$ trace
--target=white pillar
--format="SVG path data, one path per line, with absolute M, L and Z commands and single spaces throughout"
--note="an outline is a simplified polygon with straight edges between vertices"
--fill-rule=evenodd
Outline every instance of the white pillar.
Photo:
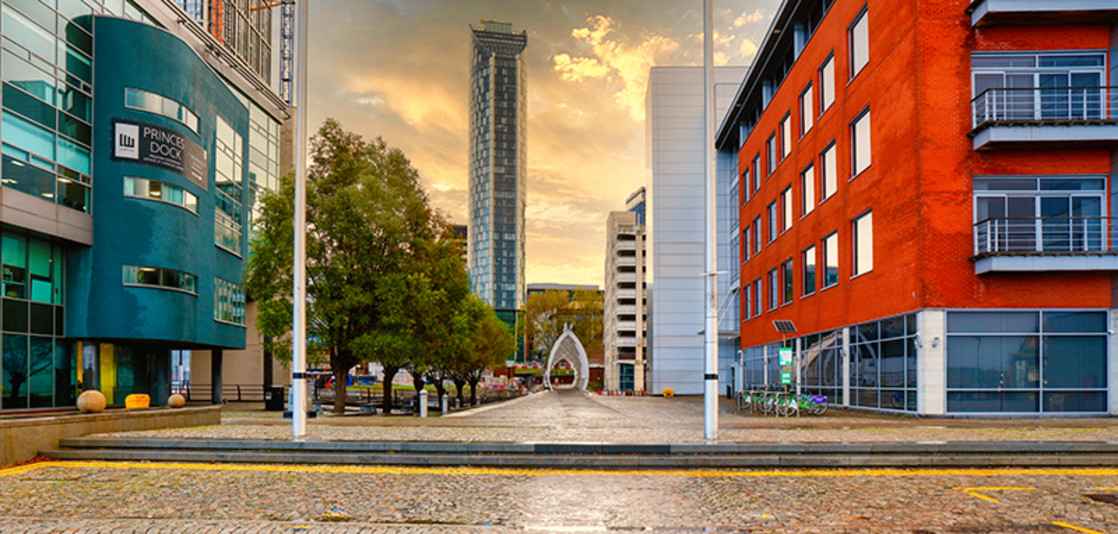
M 422 389 L 419 393 L 418 399 L 419 407 L 419 416 L 426 419 L 428 410 L 428 405 L 427 405 L 429 393 L 426 389 Z
M 843 340 L 841 353 L 842 373 L 843 407 L 850 407 L 850 395 L 851 391 L 850 384 L 850 336 L 852 329 L 851 327 L 843 327 Z
M 1108 410 L 1110 415 L 1118 415 L 1118 309 L 1111 309 L 1109 315 L 1109 328 L 1107 358 L 1107 368 L 1108 378 L 1107 382 L 1108 390 Z
M 919 339 L 917 350 L 917 413 L 921 415 L 942 415 L 946 413 L 946 314 L 944 310 L 922 310 L 916 313 Z

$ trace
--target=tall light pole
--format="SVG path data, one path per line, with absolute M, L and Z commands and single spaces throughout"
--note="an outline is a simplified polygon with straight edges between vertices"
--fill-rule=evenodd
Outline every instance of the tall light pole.
M 716 221 L 716 183 L 713 148 L 714 144 L 715 104 L 713 89 L 713 37 L 712 0 L 704 0 L 703 17 L 704 53 L 704 143 L 706 227 L 705 237 L 706 247 L 705 275 L 706 307 L 706 316 L 704 332 L 705 350 L 704 397 L 704 437 L 708 440 L 717 440 L 718 330 L 718 309 Z
M 296 150 L 295 159 L 296 177 L 295 190 L 293 292 L 294 310 L 293 314 L 292 415 L 293 437 L 297 439 L 304 437 L 306 433 L 306 266 L 306 172 L 307 105 L 308 99 L 307 90 L 308 6 L 309 0 L 299 0 L 298 11 L 296 89 Z

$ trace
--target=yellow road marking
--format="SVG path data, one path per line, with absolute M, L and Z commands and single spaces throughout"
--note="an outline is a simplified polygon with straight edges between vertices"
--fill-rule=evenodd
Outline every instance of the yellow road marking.
M 1105 533 L 1076 526 L 1061 522 L 1053 521 L 1052 523 L 1053 525 L 1089 534 L 1105 534 Z
M 304 473 L 390 474 L 401 475 L 482 475 L 515 476 L 662 476 L 685 477 L 786 477 L 793 478 L 816 477 L 898 477 L 921 476 L 995 476 L 1020 475 L 1049 476 L 1053 475 L 1074 476 L 1118 476 L 1118 468 L 1066 468 L 1044 469 L 1010 468 L 988 469 L 822 469 L 788 470 L 587 470 L 463 467 L 401 467 L 379 466 L 255 464 L 217 464 L 170 462 L 47 461 L 0 471 L 0 477 L 40 468 L 54 467 L 128 469 L 164 469 Z
M 1024 491 L 1036 490 L 1032 487 L 956 487 L 952 489 L 959 490 L 968 495 L 984 500 L 995 503 L 999 503 L 999 500 L 982 494 L 976 493 L 978 491 Z

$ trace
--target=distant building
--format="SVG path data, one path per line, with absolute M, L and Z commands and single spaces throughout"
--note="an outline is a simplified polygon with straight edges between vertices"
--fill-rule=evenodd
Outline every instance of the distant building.
M 453 238 L 458 241 L 461 251 L 461 256 L 464 261 L 468 261 L 468 225 L 452 225 L 451 228 L 453 234 Z
M 705 166 L 703 162 L 703 67 L 655 67 L 651 69 L 646 103 L 649 126 L 649 160 L 652 174 L 650 223 L 652 237 L 651 302 L 648 328 L 648 387 L 650 392 L 659 393 L 668 386 L 678 394 L 702 394 L 704 380 L 705 280 Z M 717 191 L 718 270 L 726 273 L 718 276 L 719 330 L 719 376 L 722 386 L 732 382 L 738 346 L 737 299 L 737 262 L 734 258 L 736 229 L 736 204 L 729 199 L 737 177 L 737 163 L 732 155 L 720 154 L 716 161 Z M 746 71 L 745 67 L 716 67 L 715 71 L 716 117 L 724 116 Z
M 627 199 L 627 211 L 611 211 L 607 218 L 605 268 L 605 291 L 603 321 L 604 364 L 605 368 L 604 389 L 611 391 L 645 391 L 646 331 L 646 228 L 644 223 L 645 189 L 642 187 Z
M 525 297 L 526 140 L 527 102 L 525 60 L 522 53 L 527 44 L 527 32 L 514 33 L 511 24 L 485 20 L 481 29 L 471 27 L 472 45 L 470 57 L 469 132 L 469 271 L 472 290 L 495 309 L 499 317 L 515 331 Z M 523 345 L 518 347 L 518 359 L 523 357 Z
M 596 285 L 541 283 L 527 285 L 527 294 L 529 297 L 535 294 L 539 294 L 548 291 L 564 291 L 570 294 L 577 290 L 592 290 L 602 294 L 602 290 Z

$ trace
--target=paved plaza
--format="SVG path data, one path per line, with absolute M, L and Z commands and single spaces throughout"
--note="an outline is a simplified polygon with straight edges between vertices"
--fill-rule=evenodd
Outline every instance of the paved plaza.
M 1008 469 L 688 470 L 583 470 L 147 463 L 141 462 L 39 462 L 0 471 L 0 533 L 274 533 L 473 532 L 654 532 L 980 533 L 1118 533 L 1118 505 L 1106 501 L 1118 494 L 1118 466 L 1095 469 Z M 702 441 L 702 403 L 698 398 L 605 397 L 569 392 L 541 394 L 448 416 L 424 419 L 402 416 L 322 417 L 309 424 L 309 439 L 562 441 L 629 443 Z M 741 414 L 724 402 L 719 440 L 751 442 L 778 441 L 1058 440 L 1108 441 L 1118 439 L 1115 421 L 1109 419 L 933 420 L 839 411 L 820 418 L 779 419 Z M 137 436 L 288 438 L 289 422 L 256 406 L 229 406 L 221 426 L 119 434 Z

